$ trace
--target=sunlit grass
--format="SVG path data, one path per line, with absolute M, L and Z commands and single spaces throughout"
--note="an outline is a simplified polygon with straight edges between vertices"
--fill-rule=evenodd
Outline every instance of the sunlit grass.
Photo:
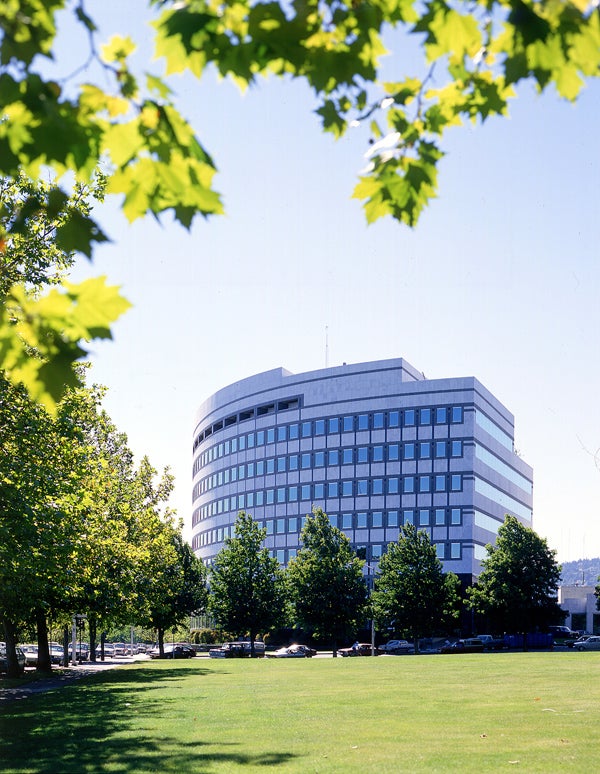
M 600 770 L 600 689 L 597 678 L 600 654 L 546 652 L 342 659 L 282 660 L 195 660 L 191 662 L 145 662 L 108 671 L 52 693 L 32 697 L 0 706 L 0 769 L 9 772 L 203 772 L 260 771 L 267 766 L 282 772 L 459 772 L 503 771 L 544 772 Z

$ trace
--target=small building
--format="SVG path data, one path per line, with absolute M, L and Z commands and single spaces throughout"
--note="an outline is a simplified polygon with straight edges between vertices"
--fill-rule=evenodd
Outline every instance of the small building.
M 600 612 L 597 608 L 597 600 L 594 586 L 573 585 L 558 587 L 558 601 L 561 608 L 568 613 L 564 624 L 574 630 L 597 634 L 600 634 Z

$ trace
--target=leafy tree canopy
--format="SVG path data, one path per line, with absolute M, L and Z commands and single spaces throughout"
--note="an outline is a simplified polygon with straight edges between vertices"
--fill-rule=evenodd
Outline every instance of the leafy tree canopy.
M 287 580 L 293 615 L 298 623 L 312 630 L 319 636 L 332 638 L 334 655 L 341 638 L 350 636 L 363 624 L 367 614 L 367 588 L 363 575 L 364 560 L 358 558 L 345 534 L 332 525 L 321 509 L 315 507 L 311 516 L 307 517 L 301 536 L 302 547 L 295 558 L 290 561 L 287 571 Z
M 487 557 L 482 563 L 483 568 L 476 585 L 467 590 L 470 606 L 478 612 L 486 614 L 497 631 L 529 632 L 564 620 L 564 613 L 558 605 L 557 591 L 560 580 L 561 569 L 556 560 L 556 552 L 548 548 L 546 540 L 537 535 L 532 529 L 523 525 L 513 516 L 507 515 L 504 523 L 500 528 L 495 546 L 486 545 Z
M 241 510 L 236 521 L 234 537 L 226 538 L 224 548 L 219 552 L 212 566 L 209 578 L 210 593 L 208 607 L 218 626 L 239 636 L 250 635 L 251 649 L 254 655 L 254 641 L 257 633 L 275 628 L 284 621 L 286 605 L 283 572 L 278 562 L 263 545 L 267 530 L 260 528 L 250 515 Z
M 406 524 L 401 529 L 398 541 L 390 544 L 381 559 L 373 599 L 374 615 L 379 625 L 391 627 L 396 631 L 412 638 L 418 651 L 419 638 L 443 631 L 457 618 L 459 613 L 458 578 L 452 573 L 444 574 L 441 562 L 437 556 L 435 547 L 431 542 L 428 535 L 411 524 Z
M 222 213 L 221 199 L 213 186 L 216 164 L 174 103 L 167 76 L 186 71 L 200 78 L 209 68 L 233 79 L 243 89 L 267 75 L 304 80 L 313 90 L 324 130 L 340 138 L 351 125 L 367 123 L 370 133 L 369 161 L 353 193 L 363 202 L 368 223 L 388 215 L 412 227 L 437 189 L 437 170 L 447 129 L 469 121 L 485 121 L 490 115 L 504 115 L 519 83 L 532 80 L 540 91 L 552 85 L 567 100 L 575 100 L 587 78 L 598 76 L 600 61 L 600 10 L 595 0 L 331 0 L 295 0 L 288 2 L 241 0 L 147 0 L 154 15 L 154 51 L 164 64 L 164 72 L 138 74 L 130 64 L 136 42 L 118 35 L 102 46 L 89 3 L 79 0 L 20 0 L 0 5 L 0 176 L 14 179 L 21 173 L 34 180 L 49 169 L 58 179 L 72 171 L 79 182 L 90 183 L 100 161 L 110 174 L 107 191 L 122 196 L 122 208 L 129 219 L 169 211 L 187 228 L 197 213 L 206 216 Z M 52 340 L 62 330 L 63 375 L 68 375 L 69 364 L 83 354 L 76 345 L 99 326 L 89 308 L 89 294 L 98 297 L 107 291 L 94 285 L 79 305 L 79 289 L 70 287 L 61 301 L 54 295 L 50 306 L 28 310 L 18 290 L 11 300 L 23 317 L 36 316 L 41 338 Z M 52 58 L 61 72 L 61 52 L 56 50 L 57 14 L 67 7 L 89 48 L 89 58 L 73 73 L 64 63 L 61 77 L 45 77 L 40 62 Z M 400 72 L 392 81 L 381 78 L 381 62 L 388 49 L 400 50 L 409 36 L 419 44 L 414 72 Z M 92 243 L 102 239 L 101 231 L 88 214 L 72 222 L 61 236 L 70 249 L 90 255 Z M 13 365 L 5 340 L 11 319 L 0 319 L 0 355 L 5 366 L 34 393 L 47 392 L 48 376 L 39 370 L 28 372 Z M 24 209 L 52 212 L 67 193 L 58 187 L 51 201 L 28 198 Z M 87 66 L 94 60 L 106 74 L 101 86 L 86 80 Z M 67 327 L 64 305 L 82 307 L 75 326 Z M 118 315 L 113 296 L 101 324 L 105 327 Z M 15 229 L 14 223 L 0 224 L 0 244 Z

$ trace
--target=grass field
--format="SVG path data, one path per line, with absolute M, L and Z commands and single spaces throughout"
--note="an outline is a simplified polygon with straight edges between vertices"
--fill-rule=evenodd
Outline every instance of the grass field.
M 211 660 L 204 658 L 188 662 L 140 662 L 94 675 L 65 688 L 0 705 L 0 771 L 5 772 L 50 772 L 54 774 L 109 772 L 143 774 L 147 772 L 212 773 L 274 770 L 284 772 L 461 772 L 600 772 L 600 653 L 546 652 L 297 660 Z

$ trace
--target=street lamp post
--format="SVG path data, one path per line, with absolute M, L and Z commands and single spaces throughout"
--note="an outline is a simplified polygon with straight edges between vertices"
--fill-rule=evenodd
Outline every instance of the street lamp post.
M 374 612 L 372 606 L 372 598 L 374 587 L 375 573 L 377 568 L 365 562 L 365 566 L 367 569 L 367 578 L 369 578 L 372 571 L 373 575 L 373 579 L 371 583 L 367 582 L 369 589 L 369 594 L 371 605 L 371 656 L 374 656 L 375 652 L 375 631 Z

